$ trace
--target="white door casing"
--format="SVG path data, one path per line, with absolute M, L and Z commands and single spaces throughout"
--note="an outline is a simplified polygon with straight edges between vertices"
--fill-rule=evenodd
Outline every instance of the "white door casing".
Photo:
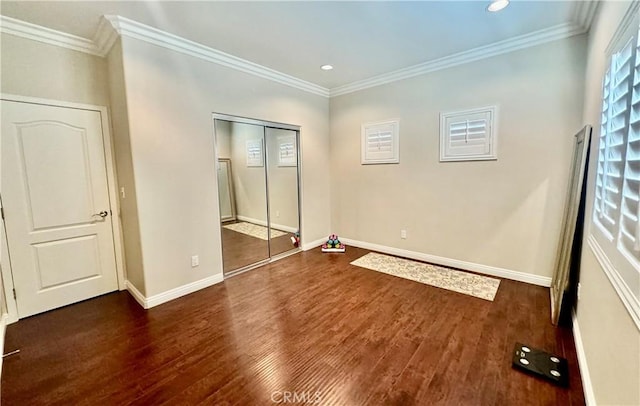
M 95 111 L 2 100 L 2 195 L 9 249 L 18 313 L 21 318 L 113 291 L 118 289 L 111 210 L 103 137 L 103 122 L 100 111 Z

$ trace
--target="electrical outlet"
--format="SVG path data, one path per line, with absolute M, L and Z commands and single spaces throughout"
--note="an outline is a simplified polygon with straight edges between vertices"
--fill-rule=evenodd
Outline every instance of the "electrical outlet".
M 403 229 L 400 234 L 401 235 L 401 239 L 406 239 L 407 237 L 407 231 Z
M 279 218 L 280 217 L 280 213 L 278 209 L 276 212 L 276 217 Z
M 195 267 L 199 266 L 199 256 L 197 255 L 193 255 L 191 258 L 191 267 Z
M 580 300 L 581 296 L 581 283 L 578 283 L 577 288 L 577 299 Z

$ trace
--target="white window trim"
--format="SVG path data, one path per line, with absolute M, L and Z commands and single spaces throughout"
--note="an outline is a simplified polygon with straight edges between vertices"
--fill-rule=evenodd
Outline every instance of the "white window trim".
M 365 165 L 380 164 L 396 164 L 400 162 L 399 155 L 399 119 L 393 119 L 384 121 L 365 123 L 361 125 L 361 164 Z M 366 149 L 367 141 L 367 131 L 376 127 L 386 126 L 391 124 L 392 128 L 392 157 L 387 159 L 378 159 L 367 157 Z
M 605 253 L 595 236 L 593 234 L 588 237 L 587 243 L 598 262 L 626 308 L 635 324 L 638 330 L 640 330 L 640 303 Z
M 498 120 L 498 105 L 492 105 L 492 106 L 470 109 L 454 111 L 440 114 L 440 162 L 469 161 L 497 160 Z M 462 155 L 447 155 L 446 150 L 447 140 L 449 136 L 448 128 L 446 126 L 446 121 L 448 118 L 475 114 L 491 112 L 491 121 L 490 126 L 491 130 L 489 135 L 490 139 L 490 148 L 489 153 L 484 154 Z
M 631 258 L 625 250 L 619 248 L 620 223 L 621 219 L 617 218 L 616 230 L 613 236 L 596 218 L 596 194 L 594 189 L 591 214 L 588 216 L 590 224 L 587 244 L 597 260 L 634 322 L 638 330 L 640 330 L 640 297 L 633 292 L 624 276 L 633 272 L 640 273 L 639 261 L 635 258 Z M 608 47 L 605 55 L 607 64 L 611 63 L 612 55 L 619 51 L 627 42 L 631 38 L 638 34 L 640 21 L 638 17 L 639 2 L 633 2 L 619 26 Z M 599 119 L 597 128 L 599 132 L 597 137 L 598 143 L 595 150 L 595 157 L 597 161 L 601 138 L 601 119 Z M 627 130 L 625 137 L 625 144 L 629 135 Z M 602 104 L 602 95 L 599 100 Z M 640 57 L 640 55 L 636 55 L 636 59 Z M 596 173 L 595 183 L 598 177 Z M 598 187 L 594 183 L 593 188 Z

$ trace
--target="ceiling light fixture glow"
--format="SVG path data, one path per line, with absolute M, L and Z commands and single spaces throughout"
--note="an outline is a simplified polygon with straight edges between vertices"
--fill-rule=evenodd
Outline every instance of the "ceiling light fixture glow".
M 334 68 L 332 67 L 334 66 L 326 64 L 328 65 L 323 65 L 322 64 L 321 69 L 326 71 L 331 70 Z
M 493 0 L 487 7 L 487 11 L 492 12 L 497 12 L 504 9 L 505 8 L 510 4 L 509 0 Z

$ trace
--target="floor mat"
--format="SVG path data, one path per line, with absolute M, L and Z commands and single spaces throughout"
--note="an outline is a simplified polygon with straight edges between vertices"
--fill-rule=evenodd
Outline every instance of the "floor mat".
M 444 267 L 406 259 L 375 253 L 369 253 L 354 261 L 350 264 L 368 269 L 403 278 L 433 286 L 469 295 L 483 299 L 493 301 L 500 283 L 499 279 L 492 278 Z
M 222 226 L 225 228 L 257 238 L 267 241 L 268 239 L 267 227 L 250 223 L 244 222 L 240 222 Z M 288 234 L 272 228 L 271 231 L 271 238 L 275 238 L 283 236 Z

